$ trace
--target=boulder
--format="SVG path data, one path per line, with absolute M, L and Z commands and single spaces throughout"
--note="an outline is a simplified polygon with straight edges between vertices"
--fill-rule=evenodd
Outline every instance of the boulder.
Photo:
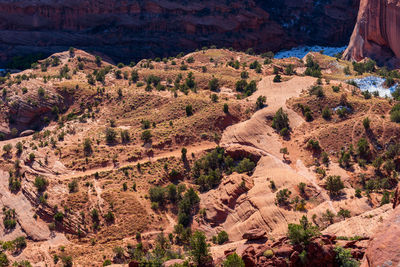
M 257 229 L 253 229 L 246 232 L 242 235 L 242 238 L 248 240 L 254 240 L 265 239 L 266 237 L 266 231 Z
M 33 130 L 26 130 L 20 133 L 20 137 L 28 136 L 33 134 L 36 132 Z

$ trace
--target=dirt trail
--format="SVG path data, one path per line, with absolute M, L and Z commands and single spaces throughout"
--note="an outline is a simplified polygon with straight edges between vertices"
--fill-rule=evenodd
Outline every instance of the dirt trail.
M 139 163 L 141 164 L 149 162 L 154 162 L 161 159 L 165 158 L 174 157 L 181 157 L 181 149 L 171 151 L 163 152 L 153 157 L 151 157 L 132 162 L 128 162 L 121 164 L 118 166 L 109 166 L 98 168 L 96 168 L 84 171 L 73 171 L 69 173 L 56 176 L 60 179 L 71 179 L 80 177 L 85 176 L 89 176 L 94 174 L 98 172 L 105 172 L 120 169 L 125 167 L 132 166 Z M 194 153 L 194 154 L 202 152 L 211 149 L 215 148 L 217 145 L 211 142 L 205 142 L 199 145 L 187 147 L 187 151 L 188 155 Z

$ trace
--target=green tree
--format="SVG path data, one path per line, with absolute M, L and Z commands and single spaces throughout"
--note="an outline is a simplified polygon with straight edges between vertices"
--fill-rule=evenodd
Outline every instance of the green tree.
M 245 264 L 241 257 L 240 257 L 235 253 L 228 255 L 226 259 L 223 264 L 223 267 L 245 267 Z
M 219 80 L 216 78 L 214 78 L 210 80 L 208 86 L 210 90 L 215 92 L 219 90 L 220 85 L 219 84 Z
M 273 119 L 272 127 L 278 131 L 280 131 L 285 128 L 289 129 L 289 120 L 288 116 L 286 112 L 285 113 L 281 107 L 276 113 Z
M 203 266 L 207 264 L 210 260 L 209 250 L 206 241 L 206 239 L 205 234 L 199 231 L 196 231 L 192 236 L 192 237 L 190 241 L 190 252 L 193 262 L 199 266 Z
M 117 133 L 116 132 L 114 129 L 107 127 L 105 131 L 106 139 L 107 143 L 109 143 L 110 144 L 115 142 L 116 140 Z
M 351 216 L 350 211 L 347 209 L 340 208 L 340 210 L 337 214 L 337 216 L 344 218 L 342 219 L 350 218 Z
M 229 112 L 229 107 L 227 103 L 225 103 L 223 107 L 223 109 L 224 113 L 228 114 Z
M 92 154 L 92 143 L 90 139 L 88 138 L 87 137 L 84 141 L 83 148 L 85 156 L 88 156 Z
M 266 97 L 264 96 L 259 96 L 257 99 L 256 104 L 256 108 L 257 110 L 260 109 L 264 108 L 266 101 Z
M 330 193 L 333 196 L 337 196 L 341 191 L 344 187 L 344 185 L 342 181 L 340 176 L 328 176 L 326 180 L 326 188 Z
M 35 179 L 35 180 L 34 184 L 38 191 L 41 192 L 45 191 L 45 190 L 48 185 L 48 181 L 42 176 L 37 176 Z
M 299 244 L 305 246 L 309 243 L 311 239 L 319 234 L 318 228 L 310 223 L 309 223 L 307 218 L 304 214 L 300 221 L 300 224 L 289 224 L 288 227 L 288 237 L 292 243 L 293 244 Z
M 358 141 L 357 146 L 357 151 L 360 158 L 364 159 L 368 159 L 370 154 L 369 144 L 367 140 L 365 138 L 362 138 Z
M 193 109 L 192 104 L 191 106 L 190 104 L 185 107 L 186 114 L 188 117 L 193 115 Z
M 151 140 L 152 136 L 152 135 L 150 130 L 146 130 L 142 132 L 141 137 L 142 140 L 147 143 L 148 142 Z
M 5 255 L 2 251 L 0 254 L 0 267 L 4 267 L 9 266 L 9 261 L 6 255 L 6 253 Z
M 226 231 L 222 231 L 218 233 L 217 238 L 217 243 L 220 245 L 224 244 L 225 242 L 229 241 L 229 237 Z
M 349 249 L 344 249 L 343 247 L 337 246 L 339 247 L 335 247 L 334 250 L 336 254 L 335 260 L 338 266 L 345 267 L 358 267 L 359 265 L 359 263 L 355 260 L 352 257 L 351 250 Z

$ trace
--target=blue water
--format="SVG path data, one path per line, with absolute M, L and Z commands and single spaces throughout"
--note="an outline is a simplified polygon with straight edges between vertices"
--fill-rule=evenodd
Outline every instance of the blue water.
M 383 97 L 388 96 L 386 97 L 391 97 L 391 93 L 395 90 L 398 84 L 396 84 L 393 86 L 389 88 L 385 88 L 384 85 L 385 79 L 380 77 L 374 76 L 363 77 L 365 78 L 354 79 L 354 80 L 360 88 L 361 91 L 368 91 L 371 93 L 378 91 L 380 96 Z
M 325 55 L 332 56 L 345 50 L 347 46 L 341 47 L 333 47 L 313 46 L 305 46 L 301 47 L 298 47 L 287 50 L 281 51 L 275 54 L 275 58 L 281 59 L 284 58 L 293 57 L 302 58 L 307 54 L 310 52 L 318 52 L 323 51 L 324 56 Z

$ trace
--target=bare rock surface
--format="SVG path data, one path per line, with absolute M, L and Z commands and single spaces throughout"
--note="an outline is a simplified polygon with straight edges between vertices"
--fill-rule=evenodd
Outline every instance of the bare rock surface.
M 21 191 L 16 194 L 11 193 L 8 188 L 8 180 L 9 174 L 0 170 L 0 199 L 2 207 L 6 207 L 10 209 L 14 209 L 16 214 L 16 219 L 18 223 L 25 235 L 33 240 L 37 241 L 46 240 L 50 238 L 50 231 L 46 223 L 45 223 L 39 219 L 35 220 L 33 215 L 35 214 L 30 202 L 24 195 Z

